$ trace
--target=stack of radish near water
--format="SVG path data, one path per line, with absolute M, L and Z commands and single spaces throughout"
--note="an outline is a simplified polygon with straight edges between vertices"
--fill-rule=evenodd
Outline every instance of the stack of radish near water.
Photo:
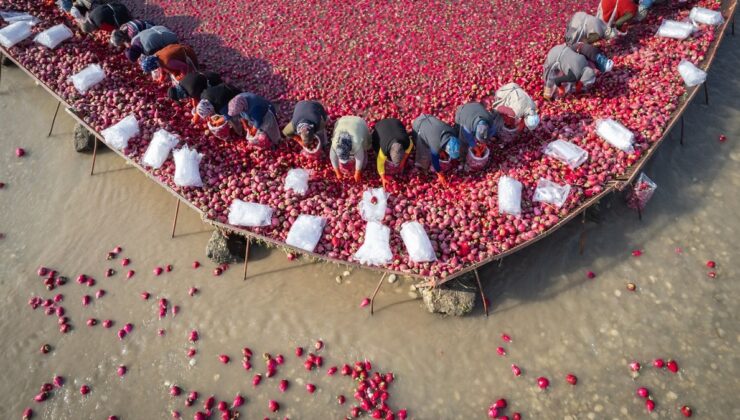
M 682 75 L 695 84 L 702 79 L 686 62 L 699 67 L 716 36 L 718 17 L 710 11 L 691 12 L 694 6 L 718 10 L 722 1 L 673 2 L 655 7 L 645 21 L 631 24 L 627 35 L 601 46 L 616 63 L 612 72 L 600 75 L 592 92 L 551 102 L 542 101 L 541 63 L 550 47 L 561 42 L 566 21 L 583 3 L 575 0 L 543 5 L 544 10 L 522 12 L 507 2 L 490 2 L 500 20 L 460 26 L 454 17 L 474 6 L 465 3 L 453 8 L 445 2 L 432 2 L 430 6 L 449 27 L 442 44 L 430 46 L 420 34 L 423 24 L 388 25 L 397 32 L 386 33 L 368 20 L 346 29 L 370 34 L 349 44 L 339 32 L 287 31 L 275 18 L 286 5 L 279 2 L 259 5 L 263 17 L 276 23 L 255 29 L 258 19 L 240 19 L 238 15 L 215 18 L 207 10 L 172 2 L 158 2 L 160 16 L 146 16 L 167 25 L 169 15 L 191 14 L 203 20 L 203 30 L 218 33 L 225 44 L 232 43 L 272 65 L 270 73 L 256 67 L 261 60 L 216 57 L 219 50 L 213 39 L 171 24 L 193 46 L 210 69 L 221 70 L 238 85 L 286 105 L 310 96 L 325 103 L 333 121 L 343 115 L 361 114 L 371 123 L 383 117 L 399 117 L 407 124 L 421 112 L 431 112 L 451 122 L 455 107 L 473 99 L 489 104 L 496 87 L 514 80 L 536 100 L 543 121 L 536 131 L 492 148 L 489 168 L 479 172 L 456 172 L 449 176 L 450 187 L 438 185 L 431 174 L 417 172 L 402 174 L 383 195 L 384 215 L 369 221 L 363 220 L 360 209 L 363 196 L 381 184 L 368 168 L 361 184 L 335 180 L 328 162 L 301 154 L 297 145 L 284 141 L 275 151 L 256 149 L 237 139 L 225 141 L 190 122 L 190 109 L 166 98 L 166 87 L 157 84 L 109 44 L 105 34 L 82 35 L 57 7 L 17 0 L 4 0 L 0 9 L 28 12 L 38 21 L 23 27 L 29 34 L 15 34 L 7 53 L 66 101 L 95 131 L 115 134 L 113 147 L 200 209 L 206 218 L 257 234 L 274 244 L 284 244 L 334 260 L 374 265 L 407 274 L 443 279 L 473 264 L 484 262 L 544 233 L 623 174 L 663 138 L 667 126 L 687 89 Z M 322 18 L 339 20 L 349 12 L 346 6 L 320 12 L 311 8 L 294 8 L 288 19 L 322 23 Z M 269 208 L 269 218 L 244 222 L 229 213 L 242 203 Z M 691 25 L 687 37 L 656 36 L 668 20 Z M 33 36 L 50 28 L 66 37 L 52 47 L 33 41 Z M 415 9 L 408 0 L 391 5 L 348 5 L 369 11 L 384 7 Z M 367 259 L 367 242 L 383 244 L 383 258 Z M 415 49 L 429 55 L 399 65 L 394 54 L 406 56 Z M 303 69 L 289 63 L 303 55 L 317 58 L 314 65 Z M 460 69 L 452 71 L 439 64 L 438 50 L 448 55 L 445 62 L 461 62 Z M 279 106 L 279 122 L 286 123 L 292 111 L 289 106 Z M 233 33 L 245 34 L 255 45 L 237 45 Z M 474 54 L 475 41 L 488 47 L 486 55 Z M 499 31 L 519 37 L 503 43 Z M 344 53 L 360 59 L 335 63 Z M 403 19 L 430 19 L 413 13 Z

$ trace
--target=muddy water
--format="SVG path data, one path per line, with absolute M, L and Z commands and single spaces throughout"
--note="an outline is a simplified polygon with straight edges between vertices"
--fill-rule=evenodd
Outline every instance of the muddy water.
M 114 414 L 123 419 L 168 418 L 174 408 L 190 419 L 195 411 L 167 393 L 169 383 L 231 401 L 237 392 L 248 397 L 241 418 L 269 417 L 268 399 L 281 402 L 280 418 L 342 418 L 350 408 L 335 403 L 339 393 L 352 399 L 352 382 L 347 378 L 305 371 L 292 349 L 323 339 L 325 366 L 369 358 L 377 369 L 396 373 L 389 404 L 422 419 L 485 418 L 488 404 L 502 396 L 526 418 L 585 419 L 648 417 L 641 400 L 633 396 L 638 385 L 650 388 L 658 406 L 652 417 L 681 418 L 678 407 L 689 403 L 698 418 L 740 418 L 738 346 L 740 342 L 737 250 L 740 174 L 739 44 L 737 38 L 727 37 L 709 77 L 711 105 L 696 101 L 686 114 L 685 146 L 678 145 L 678 129 L 646 171 L 660 186 L 641 221 L 616 198 L 604 203 L 601 223 L 586 223 L 586 252 L 578 254 L 581 223 L 573 223 L 537 245 L 481 272 L 494 309 L 487 320 L 479 310 L 465 318 L 444 318 L 425 313 L 406 281 L 383 285 L 373 318 L 357 304 L 373 290 L 378 277 L 358 270 L 336 283 L 344 268 L 307 261 L 288 261 L 281 252 L 255 248 L 248 281 L 242 281 L 242 265 L 232 266 L 222 277 L 214 277 L 203 252 L 211 230 L 183 206 L 175 239 L 169 239 L 175 200 L 111 152 L 99 154 L 94 177 L 89 176 L 90 157 L 75 153 L 71 144 L 72 120 L 62 113 L 50 138 L 45 137 L 56 103 L 19 70 L 4 68 L 0 92 L 0 181 L 8 184 L 0 193 L 0 231 L 7 235 L 0 243 L 0 335 L 3 345 L 0 354 L 0 418 L 17 418 L 28 405 L 45 419 L 104 419 Z M 74 330 L 64 336 L 57 331 L 56 320 L 25 304 L 31 295 L 49 296 L 60 291 Z M 265 352 L 286 354 L 287 361 L 276 377 L 291 380 L 290 390 L 281 395 L 274 377 L 254 389 L 251 384 L 253 374 L 266 371 L 259 355 Z M 74 282 L 48 293 L 34 273 L 39 265 L 51 266 L 72 279 L 84 272 L 97 278 L 93 289 Z M 626 365 L 633 359 L 647 365 L 656 356 L 679 361 L 679 374 L 647 368 L 634 380 Z M 32 401 L 39 387 L 58 373 L 69 381 L 44 404 Z M 180 314 L 159 320 L 156 299 L 162 297 L 181 308 Z M 254 369 L 247 373 L 240 367 L 240 349 L 246 345 L 255 350 Z M 188 332 L 196 328 L 200 334 L 195 358 L 187 359 Z M 85 319 L 114 319 L 114 328 L 86 327 Z M 83 308 L 82 296 L 103 288 L 108 294 Z M 124 255 L 137 275 L 127 281 L 119 261 Z M 717 279 L 709 279 L 704 263 L 710 259 L 718 261 Z M 118 244 L 124 247 L 122 257 L 109 262 L 105 254 Z M 538 376 L 551 378 L 551 389 L 542 393 L 535 384 Z M 115 334 L 128 321 L 135 329 L 122 341 Z M 156 278 L 151 269 L 169 264 L 175 269 Z M 302 386 L 309 381 L 319 386 L 315 395 L 308 395 Z M 577 387 L 563 381 L 568 372 L 579 376 Z M 12 150 L 23 145 L 29 154 L 18 160 Z M 130 371 L 121 379 L 114 372 L 120 363 Z M 77 391 L 83 382 L 93 390 L 84 398 Z M 38 352 L 44 342 L 55 349 L 46 356 Z M 524 371 L 517 379 L 510 371 L 512 362 Z M 233 362 L 223 366 L 217 355 L 229 354 Z M 514 337 L 511 344 L 500 341 L 502 331 Z M 192 285 L 201 290 L 194 298 L 186 294 Z M 625 289 L 627 281 L 638 285 L 634 294 Z M 109 266 L 118 272 L 108 279 L 103 275 Z M 506 347 L 506 357 L 496 355 L 496 346 Z M 638 259 L 629 254 L 636 248 L 645 251 Z M 143 290 L 153 295 L 147 302 L 139 297 Z M 716 141 L 720 133 L 728 135 L 726 144 Z M 591 281 L 584 274 L 590 269 L 598 275 Z M 200 260 L 204 266 L 194 271 L 192 261 Z

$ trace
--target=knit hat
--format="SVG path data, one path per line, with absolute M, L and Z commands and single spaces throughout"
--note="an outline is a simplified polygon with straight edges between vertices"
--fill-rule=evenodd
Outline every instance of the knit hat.
M 121 30 L 115 30 L 111 32 L 110 43 L 115 46 L 118 47 L 122 46 L 125 42 L 129 40 L 128 35 L 124 32 Z
M 213 105 L 206 99 L 201 99 L 199 103 L 197 104 L 196 108 L 196 112 L 201 118 L 206 119 L 210 117 L 215 114 L 215 109 Z
M 445 150 L 451 159 L 458 159 L 460 156 L 460 146 L 459 141 L 457 137 L 450 137 L 445 147 Z
M 401 162 L 405 154 L 405 151 L 402 144 L 399 142 L 394 142 L 390 148 L 390 160 L 396 165 L 400 165 Z
M 245 94 L 239 94 L 230 100 L 228 104 L 228 114 L 233 117 L 237 116 L 241 114 L 246 111 L 248 107 L 248 102 Z
M 310 123 L 304 122 L 297 124 L 296 131 L 304 141 L 308 140 L 314 133 L 314 125 Z
M 337 147 L 337 152 L 339 159 L 341 163 L 347 163 L 350 159 L 350 155 L 352 148 L 352 140 L 351 136 L 347 133 L 343 133 L 339 135 L 339 141 Z
M 489 126 L 488 122 L 487 122 L 483 120 L 479 121 L 475 128 L 475 135 L 476 139 L 480 141 L 485 140 L 488 138 Z
M 187 93 L 183 87 L 181 85 L 177 84 L 177 85 L 173 86 L 168 89 L 168 97 L 173 100 L 178 101 L 186 98 L 187 97 Z
M 146 73 L 150 73 L 159 68 L 159 60 L 156 56 L 148 56 L 144 57 L 141 61 L 141 69 Z

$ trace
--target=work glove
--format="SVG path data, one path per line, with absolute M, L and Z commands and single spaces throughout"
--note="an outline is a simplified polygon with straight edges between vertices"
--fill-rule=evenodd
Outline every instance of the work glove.
M 339 169 L 338 168 L 334 168 L 334 172 L 337 179 L 340 180 L 342 179 L 341 173 Z
M 440 182 L 440 184 L 446 187 L 450 186 L 444 175 L 440 172 L 438 172 L 437 175 L 438 182 Z
M 381 181 L 383 188 L 387 190 L 389 185 L 389 181 L 387 177 L 385 175 L 381 175 Z
M 361 171 L 355 171 L 354 176 L 354 180 L 359 183 L 360 182 L 362 177 L 361 175 Z

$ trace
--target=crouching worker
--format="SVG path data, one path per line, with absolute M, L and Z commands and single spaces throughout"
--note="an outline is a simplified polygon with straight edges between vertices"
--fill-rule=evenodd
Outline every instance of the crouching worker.
M 319 152 L 327 147 L 327 142 L 326 127 L 328 120 L 328 115 L 322 104 L 316 101 L 300 101 L 295 106 L 291 121 L 285 126 L 282 132 L 285 137 L 294 140 L 303 148 L 303 152 L 315 156 L 319 156 Z
M 136 19 L 125 23 L 111 33 L 110 42 L 113 46 L 120 47 L 129 47 L 132 39 L 142 31 L 156 25 L 154 23 L 147 20 Z
M 115 30 L 125 23 L 131 20 L 131 16 L 129 11 L 125 5 L 118 3 L 108 3 L 104 4 L 96 5 L 81 19 L 77 19 L 78 25 L 83 32 L 87 33 L 91 33 L 98 30 L 106 32 L 111 32 Z
M 131 62 L 135 62 L 143 55 L 147 56 L 152 55 L 169 45 L 177 44 L 179 40 L 177 35 L 173 31 L 163 26 L 154 26 L 140 32 L 131 40 L 130 45 L 125 51 L 125 55 Z
M 342 170 L 348 170 L 351 174 L 353 171 L 355 181 L 360 183 L 361 177 L 361 173 L 367 162 L 367 151 L 371 145 L 369 128 L 364 119 L 356 116 L 344 116 L 339 119 L 334 128 L 330 151 L 330 160 L 337 179 L 342 179 Z
M 458 107 L 455 116 L 455 122 L 459 129 L 458 138 L 462 140 L 460 149 L 461 159 L 468 163 L 468 149 L 478 158 L 481 158 L 497 133 L 498 129 L 501 124 L 501 119 L 498 115 L 498 113 L 494 114 L 487 110 L 481 103 L 475 102 L 471 102 Z M 478 162 L 476 166 L 486 166 L 488 157 L 484 162 Z M 476 170 L 481 168 L 475 167 Z
M 415 165 L 424 170 L 428 170 L 431 162 L 432 167 L 437 176 L 438 180 L 442 185 L 447 185 L 447 181 L 443 173 L 442 160 L 448 163 L 453 160 L 459 159 L 460 155 L 460 148 L 459 141 L 453 127 L 433 116 L 428 114 L 422 114 L 412 122 L 412 131 L 415 141 L 416 150 Z
M 161 83 L 165 81 L 167 76 L 171 76 L 177 83 L 189 73 L 197 71 L 198 67 L 198 60 L 196 55 L 192 48 L 186 45 L 180 44 L 172 44 L 163 48 L 152 55 L 144 57 L 141 61 L 141 68 L 146 73 L 151 73 L 158 69 L 160 70 L 157 81 Z
M 603 21 L 597 17 L 579 11 L 574 14 L 568 23 L 565 35 L 565 41 L 567 45 L 573 45 L 582 42 L 591 44 L 603 39 L 612 39 L 618 35 L 618 31 L 608 25 Z
M 206 121 L 209 130 L 213 135 L 222 140 L 228 140 L 230 133 L 230 128 L 228 110 L 229 101 L 239 93 L 238 89 L 226 83 L 223 83 L 204 90 L 201 95 L 201 99 L 194 110 L 193 115 L 193 123 L 195 124 L 201 121 Z
M 402 173 L 408 158 L 413 148 L 413 144 L 402 122 L 395 118 L 385 118 L 376 123 L 371 135 L 372 146 L 377 155 L 376 164 L 378 173 L 382 181 L 383 187 L 387 189 L 389 181 L 388 177 L 397 175 Z
M 510 134 L 516 134 L 521 132 L 525 127 L 531 131 L 537 127 L 540 121 L 536 105 L 530 96 L 517 83 L 509 83 L 499 88 L 495 93 L 493 105 L 493 109 L 497 111 L 502 118 L 503 126 L 501 132 L 501 136 L 505 133 Z
M 545 83 L 544 98 L 549 100 L 556 96 L 563 97 L 571 92 L 580 93 L 587 90 L 595 83 L 596 74 L 590 63 L 595 64 L 601 72 L 609 72 L 613 66 L 613 62 L 609 59 L 597 48 L 591 45 L 582 43 L 571 46 L 564 44 L 553 47 L 548 54 L 544 66 L 544 79 Z
M 173 100 L 178 101 L 189 99 L 191 107 L 194 109 L 197 105 L 200 99 L 202 92 L 208 88 L 221 84 L 223 82 L 221 76 L 214 72 L 205 71 L 203 72 L 196 71 L 189 73 L 181 79 L 179 83 L 173 86 L 168 89 L 168 97 Z
M 245 135 L 248 142 L 256 146 L 266 148 L 274 148 L 279 144 L 280 138 L 280 130 L 277 121 L 275 109 L 272 103 L 266 99 L 253 93 L 246 92 L 239 94 L 232 98 L 228 104 L 228 114 L 231 120 L 232 126 L 237 132 Z

